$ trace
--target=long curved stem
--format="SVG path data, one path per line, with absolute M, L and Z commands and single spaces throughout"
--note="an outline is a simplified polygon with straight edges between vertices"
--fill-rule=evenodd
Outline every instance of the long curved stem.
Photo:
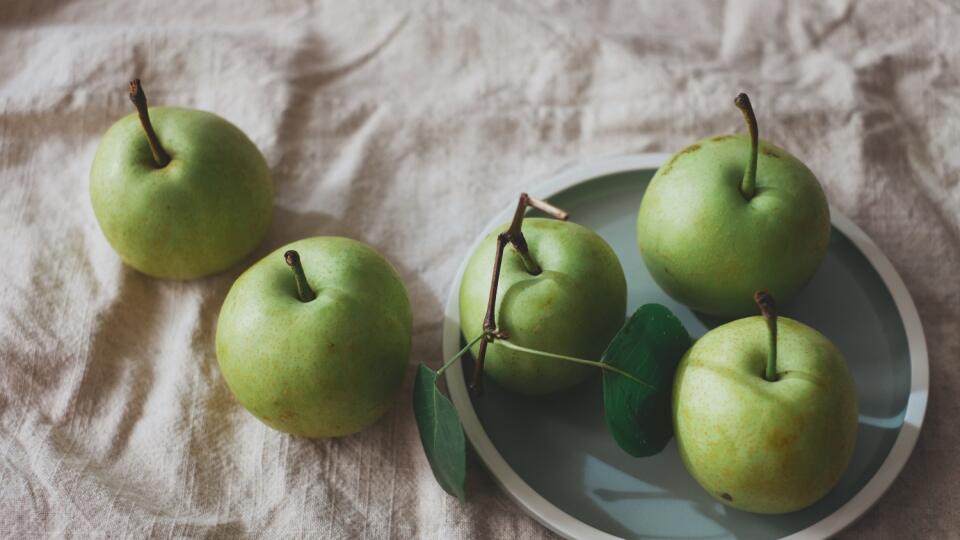
M 602 362 L 542 351 L 521 346 L 510 342 L 506 340 L 497 340 L 501 346 L 520 352 L 528 353 L 584 365 L 595 367 L 616 373 L 636 383 L 655 390 L 653 385 L 641 380 L 626 372 L 612 365 Z
M 482 375 L 487 348 L 496 331 L 495 309 L 498 286 L 502 265 L 503 253 L 508 243 L 512 244 L 520 256 L 528 272 L 535 276 L 543 271 L 529 253 L 528 246 L 522 232 L 522 224 L 527 207 L 534 207 L 560 220 L 565 220 L 569 217 L 566 212 L 544 201 L 532 198 L 526 193 L 521 193 L 511 224 L 506 231 L 498 235 L 497 240 L 493 271 L 486 312 L 483 323 L 483 339 L 480 344 L 470 385 L 470 389 L 478 396 L 482 393 Z
M 751 151 L 750 158 L 741 183 L 741 191 L 744 197 L 748 199 L 752 199 L 756 193 L 756 181 L 759 139 L 758 134 L 758 127 L 756 117 L 749 99 L 745 93 L 740 93 L 735 100 L 735 104 L 741 111 L 747 124 L 751 141 Z
M 767 323 L 768 329 L 768 357 L 764 377 L 768 381 L 773 382 L 779 379 L 777 371 L 777 313 L 775 301 L 772 296 L 767 290 L 757 291 L 754 295 L 754 300 Z
M 486 336 L 482 334 L 470 342 L 462 349 L 449 360 L 439 369 L 437 371 L 437 375 L 440 375 L 450 366 L 457 360 L 463 356 L 474 345 Z
M 153 128 L 149 115 L 146 97 L 143 91 L 140 79 L 135 79 L 129 82 L 129 96 L 137 110 L 141 125 L 146 135 L 154 160 L 159 168 L 165 167 L 171 160 L 170 156 L 161 144 Z
M 482 374 L 484 367 L 486 352 L 490 340 L 489 335 L 496 330 L 495 310 L 496 299 L 502 265 L 503 253 L 508 241 L 507 233 L 501 233 L 497 238 L 494 266 L 488 298 L 487 308 L 482 326 L 483 332 L 478 353 L 475 359 L 474 371 L 471 378 L 470 388 L 478 397 L 482 392 Z

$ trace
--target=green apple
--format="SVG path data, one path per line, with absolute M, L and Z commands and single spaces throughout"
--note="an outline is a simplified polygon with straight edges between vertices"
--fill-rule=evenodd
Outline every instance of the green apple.
M 783 302 L 792 298 L 811 277 L 825 256 L 830 234 L 830 213 L 824 193 L 816 177 L 803 163 L 783 149 L 758 139 L 755 118 L 746 95 L 741 94 L 736 101 L 747 119 L 751 136 L 723 135 L 702 140 L 677 153 L 656 172 L 642 199 L 637 221 L 637 241 L 645 264 L 658 285 L 673 298 L 695 310 L 711 315 L 732 317 L 748 315 L 753 309 L 750 299 L 755 290 L 766 289 Z
M 145 274 L 160 278 L 189 279 L 220 272 L 239 262 L 257 246 L 267 231 L 272 217 L 273 191 L 269 168 L 262 154 L 240 129 L 215 114 L 186 108 L 154 107 L 147 112 L 146 100 L 137 80 L 131 83 L 131 96 L 139 111 L 118 120 L 104 135 L 97 149 L 91 172 L 90 190 L 93 209 L 104 235 L 123 261 Z
M 294 242 L 270 254 L 245 271 L 232 286 L 220 311 L 216 337 L 217 357 L 224 380 L 241 405 L 267 425 L 281 431 L 305 437 L 329 437 L 349 435 L 370 426 L 389 409 L 403 383 L 411 341 L 411 308 L 405 287 L 393 266 L 371 247 L 351 239 L 334 237 L 315 237 Z
M 726 505 L 751 512 L 772 514 L 796 511 L 814 503 L 835 486 L 851 459 L 856 439 L 858 412 L 855 385 L 842 355 L 828 339 L 814 329 L 794 320 L 776 317 L 767 306 L 767 319 L 756 316 L 737 320 L 711 330 L 693 345 L 681 360 L 674 380 L 673 417 L 678 447 L 687 469 L 706 491 Z
M 507 333 L 511 343 L 548 352 L 597 360 L 624 322 L 626 306 L 626 281 L 619 260 L 609 245 L 596 233 L 575 223 L 550 219 L 530 218 L 522 221 L 522 231 L 532 257 L 543 271 L 535 275 L 531 274 L 515 248 L 508 246 L 504 252 L 496 303 L 497 329 Z M 495 341 L 487 347 L 484 371 L 500 385 L 520 394 L 537 395 L 559 391 L 575 385 L 594 372 L 595 368 L 507 349 Z M 505 225 L 481 241 L 468 262 L 460 287 L 460 318 L 463 335 L 469 341 L 482 334 L 498 235 L 509 228 Z M 476 357 L 480 344 L 472 350 Z

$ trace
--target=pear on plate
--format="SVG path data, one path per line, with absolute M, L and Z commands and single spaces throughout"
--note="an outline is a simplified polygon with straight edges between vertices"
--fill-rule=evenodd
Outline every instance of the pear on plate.
M 703 139 L 678 152 L 659 168 L 642 198 L 637 221 L 637 241 L 643 259 L 652 277 L 667 294 L 696 311 L 720 317 L 741 317 L 753 312 L 751 297 L 755 290 L 766 289 L 782 302 L 790 300 L 812 276 L 825 256 L 831 232 L 829 205 L 817 178 L 802 162 L 783 149 L 759 139 L 756 119 L 746 94 L 740 94 L 735 101 L 747 120 L 749 136 L 728 134 Z
M 756 296 L 764 316 L 745 317 L 713 329 L 696 342 L 682 358 L 674 379 L 673 418 L 678 447 L 686 468 L 704 489 L 727 506 L 757 513 L 776 514 L 797 511 L 816 502 L 835 486 L 852 458 L 858 426 L 858 406 L 854 382 L 843 356 L 825 336 L 798 321 L 777 316 L 771 295 L 763 291 Z
M 529 218 L 522 221 L 522 233 L 529 253 L 523 256 L 511 246 L 504 251 L 496 301 L 497 328 L 507 334 L 511 342 L 524 347 L 581 358 L 599 358 L 625 321 L 626 301 L 626 281 L 622 267 L 614 251 L 598 234 L 579 224 L 553 219 Z M 561 391 L 577 384 L 597 370 L 591 367 L 510 349 L 495 341 L 487 346 L 484 371 L 498 384 L 514 392 L 527 395 L 541 395 Z M 460 318 L 463 336 L 469 341 L 481 335 L 490 293 L 490 270 L 495 260 L 497 239 L 510 226 L 505 224 L 482 240 L 468 261 L 460 287 Z M 473 354 L 477 356 L 481 344 L 474 345 Z

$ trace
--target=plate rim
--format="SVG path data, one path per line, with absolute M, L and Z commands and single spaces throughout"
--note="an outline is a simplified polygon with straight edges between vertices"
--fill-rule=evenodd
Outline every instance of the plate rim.
M 853 523 L 880 499 L 903 469 L 916 444 L 926 412 L 929 388 L 929 361 L 924 331 L 914 302 L 901 277 L 887 257 L 863 230 L 831 205 L 830 212 L 832 225 L 842 232 L 858 248 L 878 274 L 890 293 L 903 323 L 907 338 L 910 361 L 911 384 L 902 427 L 891 449 L 872 478 L 847 502 L 828 516 L 804 529 L 785 537 L 791 540 L 804 540 L 828 537 L 836 534 Z M 618 538 L 579 520 L 563 511 L 537 492 L 512 469 L 493 444 L 483 428 L 470 400 L 462 369 L 449 369 L 444 375 L 450 397 L 459 414 L 466 436 L 495 481 L 506 494 L 528 514 L 550 530 L 566 538 L 590 538 L 613 539 Z M 640 169 L 657 169 L 672 156 L 666 153 L 643 153 L 612 157 L 566 167 L 557 173 L 541 177 L 528 192 L 534 197 L 548 198 L 564 190 L 600 177 Z M 460 349 L 459 288 L 469 257 L 464 255 L 449 290 L 444 312 L 442 340 L 443 358 L 451 358 Z M 466 253 L 473 253 L 483 238 L 512 215 L 516 203 L 510 203 L 493 217 L 471 244 Z

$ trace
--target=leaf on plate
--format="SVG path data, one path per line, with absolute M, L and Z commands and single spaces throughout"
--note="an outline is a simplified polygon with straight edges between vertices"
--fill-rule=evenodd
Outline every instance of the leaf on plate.
M 628 373 L 646 384 L 642 384 L 609 370 L 603 371 L 603 394 L 605 415 L 609 429 L 620 447 L 632 456 L 639 457 L 652 456 L 662 451 L 673 435 L 671 402 L 673 381 L 678 363 L 691 344 L 691 340 L 681 321 L 667 308 L 659 304 L 645 304 L 636 311 L 613 339 L 602 356 L 601 361 Z
M 416 375 L 413 394 L 415 416 L 424 451 L 436 479 L 443 489 L 463 501 L 465 497 L 465 440 L 461 422 L 453 405 L 447 397 L 442 394 L 436 383 L 438 374 L 421 362 Z

